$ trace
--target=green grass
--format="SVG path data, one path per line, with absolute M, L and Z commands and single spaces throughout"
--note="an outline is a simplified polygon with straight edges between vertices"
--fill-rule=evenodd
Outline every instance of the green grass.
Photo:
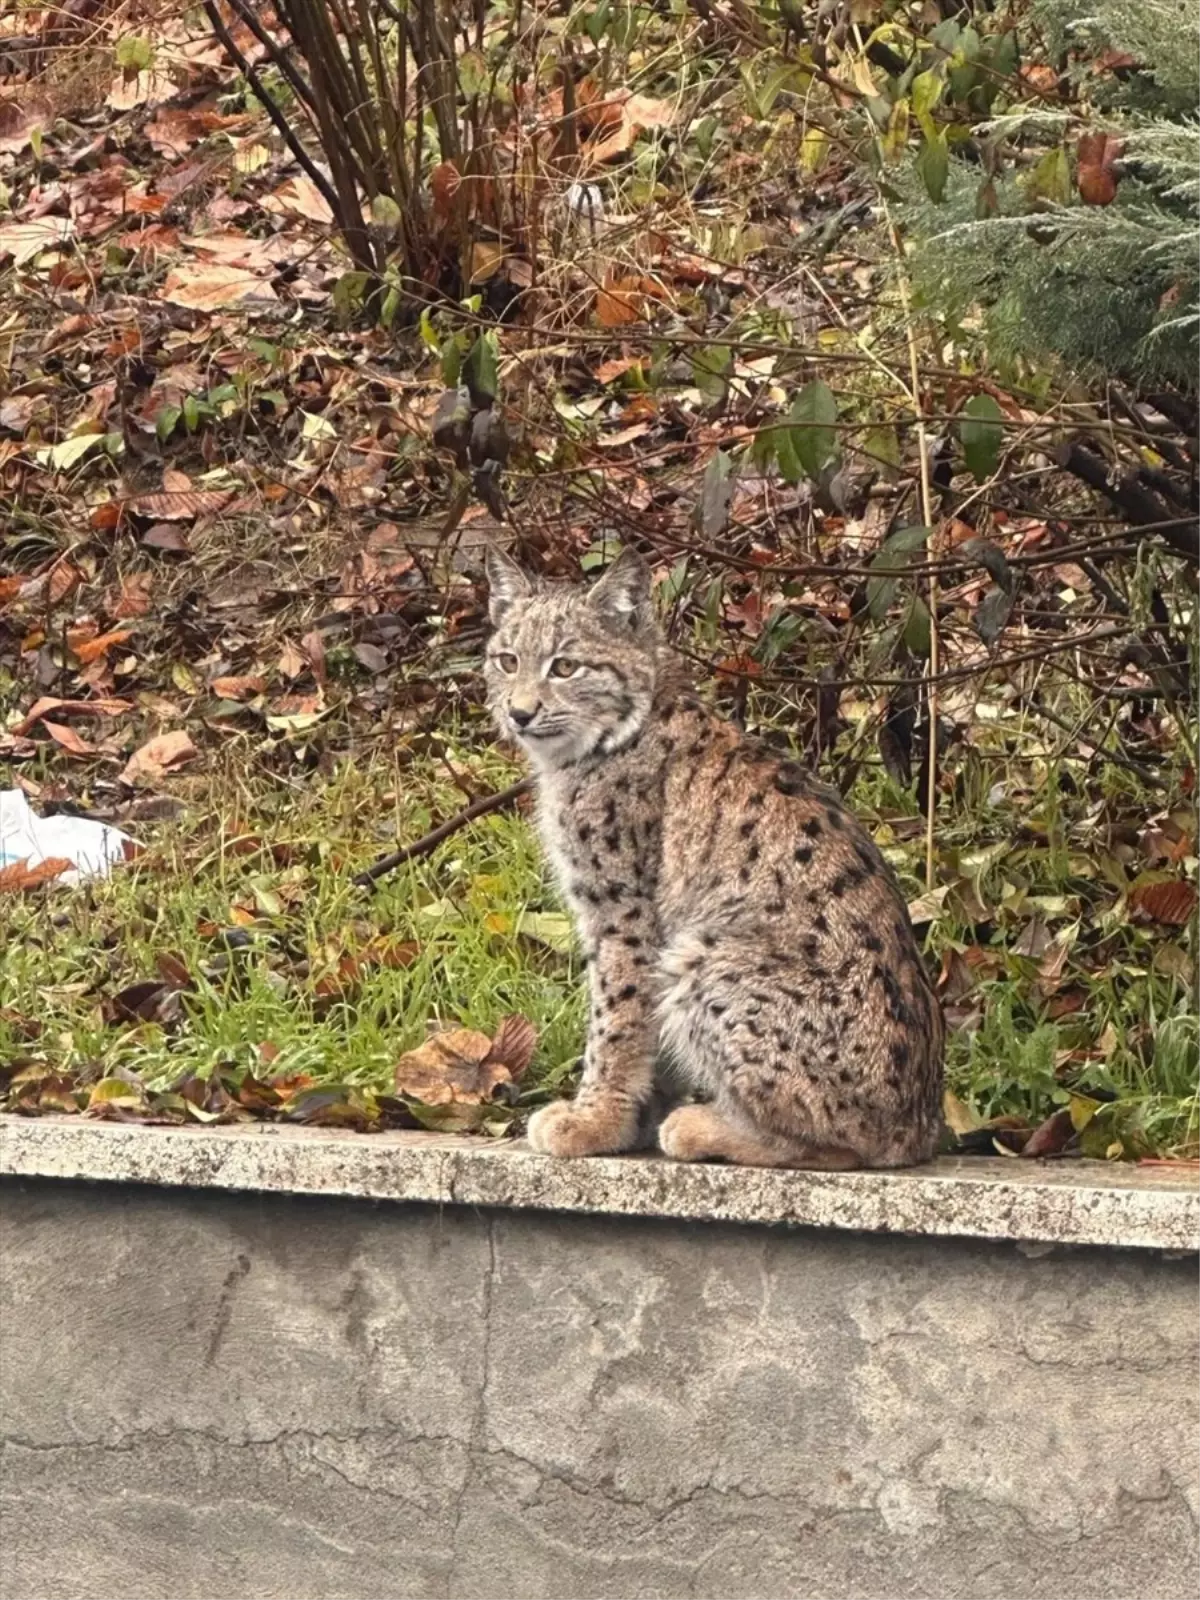
M 492 815 L 453 836 L 431 858 L 406 865 L 368 891 L 352 885 L 352 874 L 401 840 L 411 841 L 466 802 L 440 767 L 341 763 L 328 781 L 256 782 L 233 818 L 213 816 L 199 802 L 176 822 L 136 832 L 154 836 L 146 853 L 100 882 L 39 892 L 9 902 L 0 976 L 7 1003 L 0 1025 L 0 1060 L 21 1062 L 26 1075 L 52 1069 L 86 1086 L 125 1070 L 158 1092 L 191 1075 L 306 1077 L 386 1094 L 397 1058 L 438 1027 L 460 1025 L 491 1034 L 505 1015 L 520 1013 L 536 1023 L 541 1037 L 526 1092 L 536 1097 L 560 1081 L 581 1050 L 585 1003 L 579 967 L 529 827 L 514 815 Z M 192 979 L 175 1022 L 113 1020 L 113 998 L 132 985 L 157 978 L 164 956 Z M 455 761 L 480 789 L 512 779 L 494 758 Z
M 527 819 L 495 813 L 458 832 L 427 859 L 407 864 L 366 891 L 351 876 L 398 840 L 410 843 L 466 801 L 443 760 L 433 754 L 390 762 L 341 759 L 325 774 L 277 776 L 227 758 L 203 777 L 174 781 L 191 799 L 177 820 L 136 829 L 148 850 L 104 881 L 7 898 L 0 964 L 0 1058 L 10 1079 L 7 1102 L 21 1110 L 85 1108 L 99 1081 L 130 1114 L 211 1115 L 192 1087 L 193 1111 L 172 1092 L 184 1080 L 217 1081 L 234 1094 L 246 1078 L 286 1082 L 304 1119 L 375 1123 L 388 1116 L 395 1061 L 438 1028 L 464 1026 L 490 1035 L 506 1015 L 525 1015 L 540 1032 L 535 1058 L 511 1102 L 472 1113 L 416 1108 L 416 1120 L 430 1126 L 503 1125 L 567 1083 L 584 1041 L 583 969 Z M 1199 1125 L 1195 1065 L 1200 1032 L 1192 991 L 1195 928 L 1161 929 L 1131 917 L 1127 892 L 1142 863 L 1127 849 L 1123 860 L 1097 848 L 1095 800 L 1060 790 L 1056 775 L 1033 790 L 954 812 L 938 835 L 942 898 L 935 921 L 921 926 L 931 966 L 941 968 L 950 1021 L 946 1082 L 976 1121 L 1014 1116 L 1034 1125 L 1061 1106 L 1086 1107 L 1085 1150 L 1098 1156 L 1194 1155 Z M 913 797 L 868 767 L 851 797 L 897 869 L 906 898 L 921 896 L 922 830 Z M 119 1018 L 113 999 L 166 974 L 190 980 L 165 1021 Z M 510 782 L 514 771 L 495 752 L 452 745 L 452 769 L 478 793 Z M 311 1099 L 312 1090 L 347 1085 L 342 1099 Z M 1123 812 L 1132 797 L 1123 791 L 1104 800 Z M 138 1082 L 123 1098 L 113 1079 Z

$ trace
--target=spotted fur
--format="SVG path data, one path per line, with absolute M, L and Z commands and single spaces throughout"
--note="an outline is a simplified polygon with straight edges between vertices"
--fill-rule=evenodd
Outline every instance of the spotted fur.
M 528 1131 L 536 1149 L 564 1156 L 620 1151 L 640 1143 L 655 1096 L 655 1064 L 662 1052 L 701 1103 L 678 1105 L 656 1131 L 662 1151 L 678 1159 L 816 1168 L 895 1167 L 930 1157 L 940 1129 L 943 1023 L 898 886 L 872 840 L 836 792 L 711 714 L 692 690 L 654 618 L 649 573 L 629 551 L 592 587 L 536 583 L 494 549 L 488 556 L 493 631 L 485 659 L 489 696 L 498 727 L 522 746 L 537 776 L 539 831 L 579 930 L 590 973 L 590 1021 L 582 1081 L 575 1099 L 536 1112 Z

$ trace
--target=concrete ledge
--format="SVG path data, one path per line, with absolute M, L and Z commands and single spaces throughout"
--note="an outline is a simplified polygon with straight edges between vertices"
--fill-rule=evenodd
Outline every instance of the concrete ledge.
M 1191 1252 L 1200 1246 L 1200 1193 L 1194 1169 L 1134 1168 L 1097 1162 L 1028 1163 L 998 1158 L 941 1159 L 925 1167 L 899 1172 L 825 1174 L 711 1166 L 687 1166 L 652 1157 L 599 1158 L 570 1162 L 539 1156 L 520 1143 L 401 1132 L 373 1135 L 261 1125 L 182 1128 L 96 1122 L 81 1119 L 0 1117 L 0 1173 L 12 1176 L 347 1197 L 374 1200 L 764 1225 L 785 1224 L 858 1231 Z

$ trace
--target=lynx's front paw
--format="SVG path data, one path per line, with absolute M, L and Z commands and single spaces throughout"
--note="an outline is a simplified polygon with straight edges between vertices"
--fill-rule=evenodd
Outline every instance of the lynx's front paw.
M 637 1142 L 638 1128 L 637 1117 L 623 1105 L 600 1102 L 582 1106 L 574 1102 L 558 1101 L 536 1112 L 529 1121 L 528 1136 L 531 1147 L 539 1153 L 561 1157 L 577 1157 L 618 1152 L 629 1148 Z

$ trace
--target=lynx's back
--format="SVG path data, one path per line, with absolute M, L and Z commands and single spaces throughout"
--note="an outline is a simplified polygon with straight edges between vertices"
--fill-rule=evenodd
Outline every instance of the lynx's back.
M 712 715 L 690 688 L 654 622 L 647 573 L 626 557 L 595 588 L 537 587 L 507 563 L 491 568 L 496 629 L 488 651 L 489 691 L 499 723 L 527 749 L 537 774 L 541 834 L 577 921 L 591 971 L 592 1012 L 583 1082 L 576 1101 L 547 1107 L 530 1124 L 534 1145 L 562 1155 L 626 1148 L 640 1137 L 653 1089 L 655 1055 L 661 1048 L 704 1103 L 677 1107 L 657 1131 L 663 1151 L 680 1159 L 720 1158 L 754 1164 L 835 1167 L 905 1165 L 931 1156 L 940 1130 L 943 1025 L 898 886 L 875 845 L 837 793 Z

